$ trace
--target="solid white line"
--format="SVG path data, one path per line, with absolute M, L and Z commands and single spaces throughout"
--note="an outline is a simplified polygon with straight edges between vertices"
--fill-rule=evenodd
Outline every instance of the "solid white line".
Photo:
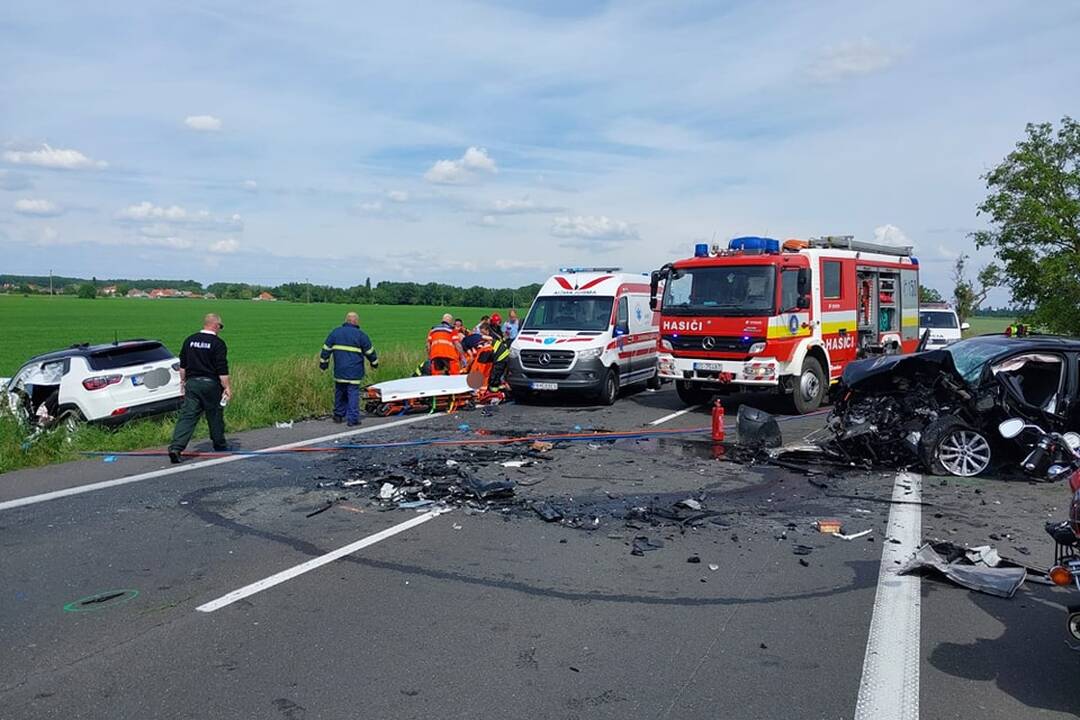
M 882 555 L 878 582 L 854 720 L 917 720 L 919 716 L 920 623 L 921 606 L 920 580 L 917 575 L 898 575 L 895 570 L 917 550 L 921 537 L 921 476 L 910 473 L 897 473 L 892 499 L 903 503 L 892 505 Z
M 210 613 L 235 602 L 282 583 L 364 548 L 370 546 L 418 525 L 422 524 L 447 511 L 441 509 L 427 512 L 343 547 L 238 589 L 196 608 L 199 612 Z
M 698 409 L 702 405 L 695 405 L 662 417 L 647 424 L 650 426 L 656 426 L 664 423 Z
M 6 501 L 0 503 L 0 511 L 6 510 L 123 485 L 210 467 L 261 456 L 257 454 L 244 453 L 191 463 L 186 463 L 171 467 L 124 477 Z M 278 451 L 313 445 L 417 422 L 434 417 L 434 415 L 421 415 L 381 424 L 262 449 L 264 451 Z

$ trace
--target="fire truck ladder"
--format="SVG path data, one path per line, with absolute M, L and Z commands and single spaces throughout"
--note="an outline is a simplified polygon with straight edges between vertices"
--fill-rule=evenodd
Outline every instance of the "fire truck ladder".
M 832 235 L 813 238 L 808 241 L 808 246 L 812 248 L 843 249 L 848 250 L 911 257 L 913 250 L 913 246 L 898 246 L 860 241 L 856 241 L 852 235 Z

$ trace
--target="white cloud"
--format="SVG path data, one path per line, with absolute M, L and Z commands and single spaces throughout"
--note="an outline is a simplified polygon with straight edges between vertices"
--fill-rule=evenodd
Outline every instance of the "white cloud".
M 241 216 L 237 213 L 226 217 L 217 217 L 205 210 L 193 212 L 177 205 L 165 206 L 157 206 L 146 200 L 138 204 L 129 206 L 119 211 L 115 217 L 118 222 L 142 222 L 151 221 L 158 224 L 182 225 L 205 230 L 232 232 L 242 231 L 244 226 Z
M 885 224 L 874 229 L 874 239 L 876 243 L 897 246 L 910 246 L 915 245 L 900 228 L 891 224 Z
M 23 215 L 42 217 L 52 217 L 62 214 L 63 210 L 57 205 L 51 201 L 44 199 L 35 199 L 24 198 L 17 200 L 14 204 L 14 211 Z
M 174 229 L 163 223 L 155 223 L 150 225 L 142 226 L 138 229 L 139 234 L 145 237 L 152 238 L 163 238 L 168 237 L 174 234 Z
M 237 252 L 239 249 L 239 242 L 234 238 L 226 238 L 217 241 L 209 246 L 209 252 L 217 254 L 231 254 Z
M 361 203 L 357 206 L 360 211 L 364 213 L 375 214 L 380 213 L 384 207 L 382 200 L 374 200 Z
M 28 189 L 32 186 L 28 178 L 24 175 L 5 170 L 0 169 L 0 190 L 15 191 Z
M 386 193 L 387 200 L 397 203 L 404 203 L 409 201 L 410 197 L 408 192 L 404 191 L 394 190 Z
M 437 184 L 464 184 L 474 181 L 480 174 L 487 173 L 496 174 L 498 170 L 496 163 L 488 154 L 486 149 L 472 146 L 465 151 L 462 157 L 456 160 L 439 160 L 423 175 L 426 181 Z
M 563 212 L 565 208 L 540 204 L 527 197 L 519 199 L 504 199 L 496 200 L 488 210 L 489 213 L 506 215 L 519 214 L 539 214 L 546 213 Z
M 819 82 L 833 82 L 849 77 L 871 74 L 885 69 L 894 64 L 898 56 L 896 53 L 868 39 L 864 38 L 859 40 L 826 47 L 810 65 L 806 70 L 811 78 Z
M 504 270 L 543 270 L 551 265 L 546 261 L 540 260 L 519 260 L 502 258 L 498 258 L 494 261 L 494 265 L 497 269 Z
M 190 129 L 201 132 L 214 132 L 219 131 L 222 127 L 222 122 L 219 118 L 209 115 L 193 115 L 185 118 L 184 123 Z
M 8 150 L 4 152 L 3 156 L 6 161 L 11 163 L 57 169 L 81 169 L 104 168 L 108 166 L 106 162 L 93 160 L 77 150 L 69 149 L 53 148 L 47 144 L 43 144 L 40 149 L 30 150 Z
M 242 185 L 243 189 L 250 191 L 256 191 L 258 188 L 258 184 L 256 180 L 248 179 L 243 181 Z
M 137 238 L 122 244 L 129 244 L 137 246 L 152 247 L 179 250 L 184 250 L 192 248 L 194 244 L 191 240 L 174 236 L 162 238 Z
M 50 226 L 46 226 L 42 229 L 39 244 L 48 245 L 58 244 L 59 238 L 59 234 L 57 230 Z
M 472 225 L 487 228 L 501 227 L 501 225 L 496 217 L 490 214 L 486 214 L 468 222 Z
M 555 219 L 550 229 L 550 235 L 567 239 L 566 245 L 596 246 L 640 239 L 639 233 L 629 223 L 604 216 L 562 216 Z

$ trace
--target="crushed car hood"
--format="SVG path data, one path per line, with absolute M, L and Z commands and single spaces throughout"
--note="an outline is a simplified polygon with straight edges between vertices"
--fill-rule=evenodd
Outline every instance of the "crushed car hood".
M 843 385 L 849 388 L 862 390 L 869 389 L 878 385 L 889 385 L 897 377 L 909 378 L 919 373 L 937 371 L 944 371 L 960 377 L 955 369 L 951 356 L 948 351 L 940 349 L 905 355 L 888 355 L 870 359 L 855 361 L 846 366 L 841 378 Z

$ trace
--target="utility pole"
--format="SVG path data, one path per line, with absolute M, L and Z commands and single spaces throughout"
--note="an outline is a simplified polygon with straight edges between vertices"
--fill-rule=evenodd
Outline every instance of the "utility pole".
M 52 269 L 50 269 L 49 274 L 49 293 L 51 297 L 53 294 L 53 273 Z

